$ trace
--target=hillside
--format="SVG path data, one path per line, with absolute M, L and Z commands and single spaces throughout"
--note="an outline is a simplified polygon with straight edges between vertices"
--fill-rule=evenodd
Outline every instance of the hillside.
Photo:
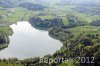
M 9 41 L 9 36 L 13 35 L 13 32 L 11 28 L 10 27 L 11 24 L 14 24 L 18 22 L 19 21 L 27 21 L 31 26 L 32 27 L 42 31 L 43 30 L 48 31 L 48 33 L 49 37 L 60 41 L 63 45 L 60 50 L 57 50 L 54 54 L 50 55 L 46 55 L 42 58 L 72 58 L 70 59 L 73 60 L 71 65 L 70 66 L 100 66 L 100 0 L 60 0 L 0 0 L 0 50 L 3 50 L 8 47 L 9 49 L 9 45 L 10 39 Z M 3 66 L 3 65 L 8 66 L 48 66 L 69 66 L 68 64 L 64 63 L 61 62 L 63 61 L 59 61 L 59 63 L 53 63 L 55 62 L 49 63 L 39 63 L 40 57 L 34 57 L 30 58 L 21 60 L 17 58 L 4 59 L 0 59 L 0 65 Z M 79 60 L 80 63 L 76 63 L 77 60 Z M 79 59 L 76 59 L 78 58 L 76 57 L 82 57 Z M 25 39 L 29 38 L 28 35 L 29 35 L 28 33 L 27 38 Z M 39 46 L 35 48 L 40 48 L 40 46 Z M 21 47 L 19 46 L 19 48 L 23 48 Z M 26 32 L 29 33 L 31 34 L 30 32 Z M 22 28 L 24 28 L 23 25 Z M 34 37 L 33 34 L 32 37 Z M 40 39 L 36 40 L 39 41 L 39 40 Z M 41 38 L 43 37 L 38 37 Z M 63 60 L 66 61 L 65 59 Z M 32 40 L 34 40 L 33 38 Z M 29 49 L 28 47 L 27 49 Z M 29 50 L 28 52 L 30 52 Z

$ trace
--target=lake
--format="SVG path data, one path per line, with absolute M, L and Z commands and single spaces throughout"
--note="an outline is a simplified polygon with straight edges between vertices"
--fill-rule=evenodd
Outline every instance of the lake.
M 59 51 L 62 46 L 62 43 L 58 40 L 52 38 L 48 35 L 48 31 L 39 30 L 34 28 L 35 27 L 32 27 L 30 23 L 26 21 L 20 21 L 18 22 L 16 23 L 18 24 L 13 24 L 9 26 L 13 29 L 13 33 L 14 32 L 12 36 L 10 36 L 10 42 L 8 47 L 0 51 L 0 58 L 7 58 L 11 57 L 9 58 L 15 57 L 19 59 L 31 58 L 36 57 L 43 57 L 44 55 L 51 54 L 55 53 L 58 49 Z

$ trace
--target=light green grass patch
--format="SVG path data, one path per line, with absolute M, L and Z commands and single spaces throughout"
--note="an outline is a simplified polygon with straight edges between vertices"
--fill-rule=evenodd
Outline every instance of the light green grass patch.
M 82 33 L 89 33 L 96 34 L 100 34 L 100 26 L 96 27 L 97 26 L 79 26 L 77 27 L 68 29 L 74 34 L 74 35 Z

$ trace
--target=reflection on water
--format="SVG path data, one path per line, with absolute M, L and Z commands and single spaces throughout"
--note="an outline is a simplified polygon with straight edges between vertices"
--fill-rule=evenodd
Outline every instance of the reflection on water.
M 4 58 L 15 57 L 21 59 L 34 57 L 41 56 L 41 57 L 47 54 L 53 54 L 55 51 L 60 49 L 62 45 L 61 42 L 52 38 L 48 35 L 48 31 L 46 31 L 38 30 L 32 27 L 28 22 L 24 21 L 23 22 L 19 22 L 16 24 L 14 24 L 10 26 L 13 30 L 14 33 L 13 34 L 10 38 L 10 43 L 8 47 L 9 48 L 3 49 L 5 50 L 0 51 L 0 58 Z

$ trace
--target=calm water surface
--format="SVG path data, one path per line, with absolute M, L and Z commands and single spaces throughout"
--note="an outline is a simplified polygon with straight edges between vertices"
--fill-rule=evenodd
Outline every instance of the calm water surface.
M 48 31 L 39 30 L 32 27 L 28 22 L 24 21 L 20 22 L 16 23 L 18 24 L 14 24 L 10 26 L 13 30 L 14 33 L 13 34 L 10 38 L 10 42 L 9 46 L 5 49 L 4 48 L 1 52 L 0 50 L 0 58 L 4 58 L 15 57 L 21 59 L 35 57 L 39 57 L 37 56 L 43 57 L 45 55 L 49 54 L 53 54 L 53 53 L 61 48 L 62 44 L 59 40 L 56 40 L 52 38 L 48 35 Z

